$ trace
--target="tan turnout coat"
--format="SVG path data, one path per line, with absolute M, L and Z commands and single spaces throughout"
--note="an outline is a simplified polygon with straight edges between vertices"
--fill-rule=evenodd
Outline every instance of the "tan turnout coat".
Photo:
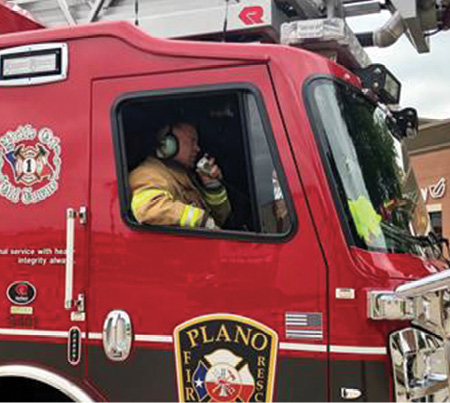
M 213 191 L 204 189 L 196 186 L 190 176 L 182 166 L 169 162 L 164 162 L 154 157 L 149 157 L 130 173 L 129 179 L 132 195 L 132 210 L 137 222 L 158 225 L 180 226 L 190 228 L 197 228 L 205 226 L 207 219 L 211 216 L 219 227 L 223 224 L 229 215 L 231 210 L 226 190 L 223 186 Z

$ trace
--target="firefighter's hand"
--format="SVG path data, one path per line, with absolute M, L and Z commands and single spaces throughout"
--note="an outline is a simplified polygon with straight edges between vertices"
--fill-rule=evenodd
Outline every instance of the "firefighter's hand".
M 217 226 L 213 218 L 211 217 L 209 217 L 206 222 L 205 227 L 206 229 L 215 230 L 220 230 L 220 227 Z
M 214 157 L 211 157 L 210 162 L 211 169 L 207 175 L 201 172 L 199 172 L 199 176 L 202 183 L 205 187 L 210 187 L 213 185 L 220 185 L 220 182 L 219 182 L 222 178 L 222 172 L 220 168 L 215 162 L 215 161 Z

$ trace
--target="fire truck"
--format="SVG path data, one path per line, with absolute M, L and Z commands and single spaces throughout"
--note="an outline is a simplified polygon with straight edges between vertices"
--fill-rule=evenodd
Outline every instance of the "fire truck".
M 399 0 L 372 2 L 301 0 L 116 1 L 18 0 L 0 3 L 0 289 L 0 389 L 5 400 L 16 401 L 410 401 L 448 401 L 450 365 L 450 274 L 444 240 L 433 235 L 403 140 L 417 132 L 417 114 L 413 108 L 399 108 L 401 83 L 383 66 L 370 61 L 362 45 L 388 46 L 405 33 L 419 52 L 429 51 L 428 33 L 449 28 L 449 1 Z M 220 230 L 138 223 L 132 213 L 129 174 L 147 157 L 160 127 L 179 121 L 195 122 L 202 151 L 214 156 L 221 169 L 233 213 Z M 382 10 L 392 12 L 387 23 L 373 32 L 353 33 L 345 18 Z

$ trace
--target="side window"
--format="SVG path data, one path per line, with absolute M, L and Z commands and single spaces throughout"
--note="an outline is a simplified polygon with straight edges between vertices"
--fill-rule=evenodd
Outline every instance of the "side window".
M 283 175 L 275 161 L 275 144 L 264 118 L 264 110 L 257 94 L 245 89 L 227 90 L 205 92 L 128 95 L 119 100 L 115 109 L 114 120 L 117 159 L 122 182 L 120 191 L 122 215 L 130 226 L 151 230 L 159 229 L 194 230 L 249 234 L 286 234 L 290 232 L 292 211 L 288 209 L 285 197 L 288 193 L 284 185 Z
M 249 136 L 253 169 L 256 185 L 256 198 L 262 233 L 283 233 L 289 230 L 290 225 L 287 206 L 281 185 L 268 142 L 268 138 L 264 128 L 262 118 L 257 106 L 256 97 L 252 94 L 246 94 L 246 99 L 248 114 Z

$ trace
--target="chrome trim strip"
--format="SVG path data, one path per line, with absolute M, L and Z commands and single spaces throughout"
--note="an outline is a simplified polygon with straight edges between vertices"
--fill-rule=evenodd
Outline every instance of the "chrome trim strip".
M 9 376 L 20 377 L 36 380 L 57 389 L 73 400 L 79 402 L 95 402 L 92 398 L 75 384 L 64 378 L 49 371 L 30 366 L 22 365 L 6 365 L 4 366 L 0 366 L 0 377 L 11 377 Z
M 160 335 L 136 335 L 135 338 L 136 341 L 155 342 L 167 343 L 171 343 L 173 342 L 173 338 L 172 336 Z
M 100 333 L 89 332 L 88 335 L 88 339 L 91 340 L 102 340 L 103 336 L 102 333 L 98 332 Z
M 387 348 L 383 347 L 370 347 L 348 346 L 336 346 L 332 345 L 331 347 L 330 345 L 330 352 L 335 353 L 357 354 L 380 355 L 386 355 L 387 353 Z
M 334 353 L 353 354 L 376 355 L 386 355 L 388 350 L 384 347 L 342 346 L 330 345 L 330 352 Z M 63 337 L 68 337 L 68 331 L 47 331 L 39 330 L 17 329 L 0 329 L 0 335 L 14 335 L 35 336 L 54 337 L 58 338 Z M 280 350 L 302 351 L 327 352 L 327 344 L 321 344 L 291 343 L 282 342 L 279 345 Z M 135 335 L 135 341 L 155 343 L 173 343 L 173 337 L 168 335 L 148 335 L 139 334 Z M 102 333 L 93 332 L 89 332 L 87 336 L 89 340 L 102 340 L 103 338 Z M 81 336 L 86 339 L 86 334 L 84 331 Z
M 46 337 L 63 338 L 67 338 L 69 333 L 66 331 L 49 331 L 43 330 L 21 329 L 10 329 L 0 328 L 0 335 L 10 335 L 33 336 Z
M 138 334 L 134 337 L 135 341 L 151 342 L 172 343 L 173 342 L 173 338 L 172 336 L 164 335 L 143 335 Z M 91 340 L 102 340 L 102 333 L 96 333 L 90 332 L 87 337 Z
M 330 348 L 330 352 L 334 353 L 353 354 L 376 355 L 383 355 L 387 354 L 387 349 L 383 347 L 370 347 L 348 346 L 339 346 L 332 345 Z M 289 343 L 280 343 L 280 349 L 285 350 L 304 351 L 308 351 L 327 352 L 327 346 L 322 344 L 311 344 Z
M 62 338 L 68 338 L 70 332 L 66 331 L 50 331 L 44 330 L 22 329 L 16 329 L 0 328 L 0 335 L 4 335 L 27 336 L 45 337 Z M 81 336 L 82 338 L 86 338 L 86 333 L 82 331 Z
M 301 351 L 325 352 L 327 352 L 327 346 L 325 345 L 319 344 L 289 343 L 285 343 L 281 342 L 279 345 L 280 350 Z

